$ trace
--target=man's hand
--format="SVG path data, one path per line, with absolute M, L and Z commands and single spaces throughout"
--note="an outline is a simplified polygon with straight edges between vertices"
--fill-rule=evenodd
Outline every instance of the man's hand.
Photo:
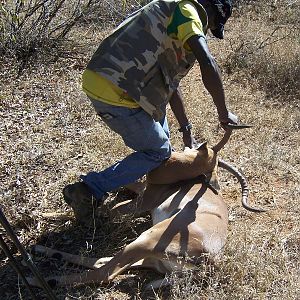
M 188 147 L 192 149 L 193 148 L 195 148 L 198 144 L 195 139 L 190 130 L 186 131 L 181 132 L 183 133 L 183 142 L 185 147 Z
M 221 125 L 224 130 L 227 130 L 226 125 L 230 123 L 231 124 L 237 124 L 238 122 L 238 117 L 232 113 L 228 111 L 227 116 L 219 116 L 219 120 Z

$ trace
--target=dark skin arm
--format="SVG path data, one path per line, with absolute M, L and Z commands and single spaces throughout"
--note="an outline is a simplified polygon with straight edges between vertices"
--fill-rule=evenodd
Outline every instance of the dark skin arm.
M 172 110 L 181 128 L 189 124 L 189 122 L 185 112 L 185 109 L 183 103 L 181 91 L 178 89 L 176 90 L 175 90 L 169 102 Z M 183 133 L 183 141 L 185 146 L 191 148 L 197 144 L 191 132 L 191 129 L 187 130 L 183 130 L 182 135 Z
M 187 42 L 194 54 L 199 64 L 202 76 L 202 80 L 205 87 L 211 95 L 218 112 L 219 120 L 225 130 L 224 125 L 230 123 L 237 123 L 237 117 L 228 111 L 226 106 L 225 97 L 220 71 L 218 66 L 212 55 L 210 53 L 206 41 L 203 37 L 193 36 L 187 40 Z M 180 90 L 178 88 L 173 94 L 169 102 L 172 110 L 178 122 L 180 127 L 187 125 L 189 123 L 185 111 Z M 191 148 L 197 144 L 191 133 L 191 129 L 183 132 L 183 137 L 184 145 Z
M 201 36 L 200 37 L 195 35 L 189 38 L 187 42 L 195 56 L 199 64 L 201 72 L 203 82 L 205 87 L 211 95 L 216 106 L 221 124 L 233 123 L 237 123 L 237 118 L 233 114 L 229 113 L 226 106 L 225 97 L 221 76 L 219 68 L 216 62 L 210 52 L 207 45 L 205 38 Z

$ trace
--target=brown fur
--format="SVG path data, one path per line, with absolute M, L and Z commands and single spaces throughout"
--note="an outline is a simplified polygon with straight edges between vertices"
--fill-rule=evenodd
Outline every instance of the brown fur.
M 177 182 L 194 178 L 202 174 L 206 174 L 211 173 L 216 169 L 217 165 L 217 156 L 213 150 L 207 147 L 207 143 L 203 143 L 198 149 L 185 148 L 184 152 L 172 152 L 171 157 L 160 165 L 159 167 L 150 172 L 147 176 L 147 182 L 151 184 L 169 184 Z
M 213 260 L 215 256 L 219 254 L 225 243 L 227 233 L 228 215 L 227 207 L 220 195 L 213 193 L 206 184 L 193 179 L 170 184 L 153 184 L 158 178 L 161 173 L 163 183 L 184 179 L 184 176 L 191 177 L 197 176 L 204 172 L 212 172 L 216 166 L 216 156 L 206 145 L 202 145 L 199 150 L 186 149 L 183 153 L 173 153 L 173 158 L 150 174 L 150 180 L 142 196 L 132 200 L 122 202 L 112 209 L 113 214 L 121 214 L 134 212 L 138 213 L 151 210 L 153 226 L 144 232 L 134 241 L 129 244 L 112 258 L 85 258 L 40 246 L 36 250 L 49 256 L 58 255 L 70 262 L 80 264 L 95 270 L 64 276 L 55 276 L 47 279 L 51 285 L 62 285 L 81 284 L 95 282 L 109 282 L 130 267 L 147 267 L 162 273 L 167 273 L 185 268 L 193 268 L 198 263 L 203 263 L 203 257 L 208 257 Z M 35 279 L 29 279 L 32 285 L 40 285 Z M 139 182 L 136 189 L 142 189 Z M 133 190 L 135 185 L 130 185 Z

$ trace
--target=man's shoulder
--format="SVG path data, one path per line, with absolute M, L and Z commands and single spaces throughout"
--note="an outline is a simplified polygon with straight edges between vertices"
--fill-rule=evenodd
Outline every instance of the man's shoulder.
M 173 18 L 180 18 L 183 16 L 190 19 L 194 20 L 196 19 L 200 19 L 202 23 L 205 23 L 202 25 L 205 25 L 207 18 L 207 16 L 205 8 L 199 3 L 195 0 L 181 0 L 183 1 L 179 1 L 174 11 Z

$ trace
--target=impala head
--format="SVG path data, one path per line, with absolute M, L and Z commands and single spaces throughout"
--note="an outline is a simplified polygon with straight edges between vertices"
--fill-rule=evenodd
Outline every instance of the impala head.
M 208 147 L 207 142 L 201 143 L 195 149 L 185 148 L 184 153 L 188 156 L 195 157 L 194 162 L 197 167 L 196 169 L 206 176 L 210 185 L 214 187 L 217 191 L 220 189 L 218 181 L 217 171 L 218 165 L 218 160 L 217 155 L 219 151 L 223 148 L 228 141 L 232 132 L 232 129 L 227 129 L 223 137 L 216 145 L 212 147 Z M 196 158 L 195 155 L 196 153 Z
M 202 143 L 197 146 L 196 148 L 192 149 L 186 147 L 184 151 L 184 154 L 194 156 L 196 151 L 196 157 L 195 161 L 196 161 L 198 166 L 200 167 L 201 165 L 201 170 L 203 170 L 203 174 L 207 174 L 212 172 L 216 169 L 218 161 L 217 158 L 217 154 L 225 145 L 228 141 L 231 135 L 232 131 L 232 129 L 227 129 L 224 135 L 220 141 L 214 146 L 210 148 L 209 146 L 208 148 L 207 142 Z
M 217 168 L 218 164 L 217 155 L 209 146 L 208 148 L 207 141 L 198 145 L 197 148 L 191 149 L 186 147 L 184 151 L 185 155 L 192 157 L 191 162 L 192 168 L 195 173 L 195 177 L 200 174 L 204 174 L 207 178 L 210 184 L 217 190 L 219 190 L 218 180 L 217 175 Z
M 201 169 L 202 173 L 202 174 L 210 172 L 215 166 L 217 162 L 216 155 L 216 154 L 212 149 L 208 147 L 207 142 L 206 142 L 199 144 L 197 147 L 192 149 L 187 147 L 183 150 L 185 155 L 188 159 L 195 169 Z
M 221 188 L 219 186 L 217 173 L 218 163 L 217 155 L 220 150 L 224 147 L 229 140 L 233 129 L 240 129 L 249 128 L 253 126 L 244 124 L 240 125 L 229 124 L 226 126 L 226 130 L 224 135 L 220 141 L 214 146 L 212 148 L 208 148 L 206 142 L 202 144 L 199 145 L 197 149 L 199 153 L 197 156 L 201 157 L 205 160 L 201 162 L 206 165 L 206 172 L 203 172 L 209 180 L 209 184 L 215 188 L 217 191 Z

